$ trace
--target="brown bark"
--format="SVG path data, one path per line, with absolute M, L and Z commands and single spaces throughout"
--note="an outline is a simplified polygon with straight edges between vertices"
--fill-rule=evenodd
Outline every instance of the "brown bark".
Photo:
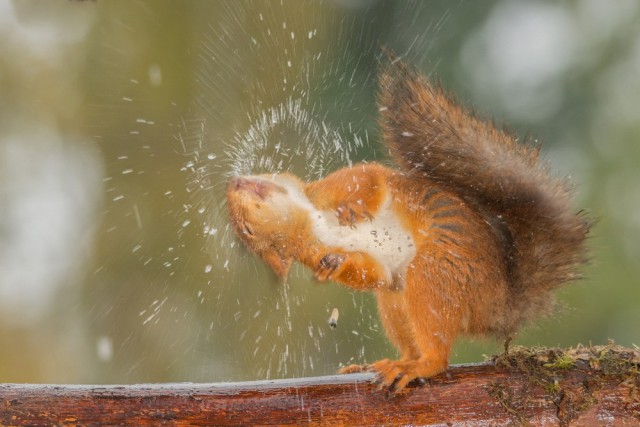
M 463 423 L 468 426 L 491 425 L 640 425 L 640 409 L 638 364 L 628 358 L 621 363 L 609 363 L 609 359 L 567 358 L 556 350 L 545 350 L 544 355 L 531 351 L 500 356 L 492 363 L 451 367 L 446 373 L 433 378 L 424 385 L 409 388 L 406 393 L 393 396 L 371 383 L 372 374 L 359 374 L 252 382 L 204 384 L 152 384 L 117 386 L 0 384 L 0 425 L 158 425 L 274 425 L 452 425 Z M 628 350 L 633 357 L 637 350 Z

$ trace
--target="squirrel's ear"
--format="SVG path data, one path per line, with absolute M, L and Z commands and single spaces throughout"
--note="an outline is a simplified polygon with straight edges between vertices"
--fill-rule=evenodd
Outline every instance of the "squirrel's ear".
M 272 270 L 281 280 L 285 280 L 287 276 L 292 263 L 292 259 L 286 259 L 282 257 L 277 252 L 272 250 L 269 250 L 262 253 L 262 259 L 269 265 Z

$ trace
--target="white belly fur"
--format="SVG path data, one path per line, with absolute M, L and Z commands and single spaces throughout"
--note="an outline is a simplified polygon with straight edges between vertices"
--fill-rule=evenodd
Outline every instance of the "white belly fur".
M 388 269 L 389 273 L 403 272 L 408 262 L 414 257 L 416 252 L 413 239 L 409 232 L 404 228 L 391 209 L 391 201 L 389 197 L 376 212 L 372 221 L 363 221 L 356 224 L 355 228 L 340 225 L 334 212 L 326 211 L 314 211 L 311 218 L 313 226 L 312 230 L 319 241 L 328 246 L 336 246 L 348 251 L 367 253 Z
M 340 224 L 335 212 L 317 210 L 296 185 L 291 184 L 288 180 L 281 180 L 277 174 L 271 177 L 288 190 L 288 198 L 297 203 L 309 212 L 313 232 L 319 241 L 325 245 L 339 247 L 346 251 L 361 252 L 366 252 L 387 269 L 390 280 L 393 273 L 403 273 L 410 261 L 414 258 L 416 251 L 413 239 L 410 233 L 400 222 L 392 210 L 390 196 L 383 202 L 377 212 L 373 213 L 374 220 L 358 222 L 354 228 Z

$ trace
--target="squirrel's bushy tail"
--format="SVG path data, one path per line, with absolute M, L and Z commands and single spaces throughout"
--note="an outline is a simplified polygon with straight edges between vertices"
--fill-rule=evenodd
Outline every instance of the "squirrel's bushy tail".
M 423 177 L 457 194 L 483 214 L 503 243 L 506 267 L 509 274 L 512 299 L 507 315 L 514 330 L 522 324 L 548 309 L 550 301 L 549 291 L 564 283 L 579 278 L 578 267 L 586 261 L 586 237 L 591 223 L 584 214 L 574 212 L 571 202 L 571 193 L 566 182 L 551 177 L 545 164 L 539 161 L 538 147 L 519 143 L 515 137 L 491 123 L 478 119 L 468 110 L 459 105 L 439 87 L 434 86 L 423 76 L 418 74 L 396 59 L 381 73 L 379 102 L 381 122 L 385 140 L 395 161 L 416 178 Z

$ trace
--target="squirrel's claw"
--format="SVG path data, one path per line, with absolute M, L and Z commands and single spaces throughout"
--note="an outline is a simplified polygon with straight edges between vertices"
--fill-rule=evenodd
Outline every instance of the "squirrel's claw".
M 384 359 L 367 366 L 369 370 L 377 373 L 378 377 L 375 382 L 378 384 L 380 389 L 386 389 L 391 393 L 402 393 L 407 387 L 412 382 L 424 385 L 427 378 L 432 376 L 439 372 L 435 366 L 431 366 L 420 360 L 395 360 Z
M 336 210 L 336 214 L 340 225 L 344 226 L 348 226 L 355 230 L 357 222 L 372 221 L 374 218 L 372 214 L 366 210 L 362 204 L 355 202 L 348 201 L 339 204 Z
M 407 379 L 403 381 L 407 376 L 398 364 L 399 362 L 395 362 L 388 359 L 385 359 L 371 364 L 364 364 L 362 365 L 354 364 L 341 368 L 338 372 L 341 374 L 368 372 L 372 372 L 377 374 L 372 383 L 379 385 L 379 389 L 387 389 L 390 391 L 401 391 L 411 379 Z
M 343 374 L 358 373 L 367 372 L 371 369 L 369 369 L 370 365 L 366 364 L 360 365 L 356 364 L 352 364 L 341 368 L 338 372 L 339 374 Z
M 336 253 L 331 253 L 326 255 L 321 259 L 317 268 L 315 269 L 314 274 L 315 278 L 319 281 L 325 281 L 329 280 L 333 278 L 335 273 L 345 260 L 346 259 L 345 255 Z

